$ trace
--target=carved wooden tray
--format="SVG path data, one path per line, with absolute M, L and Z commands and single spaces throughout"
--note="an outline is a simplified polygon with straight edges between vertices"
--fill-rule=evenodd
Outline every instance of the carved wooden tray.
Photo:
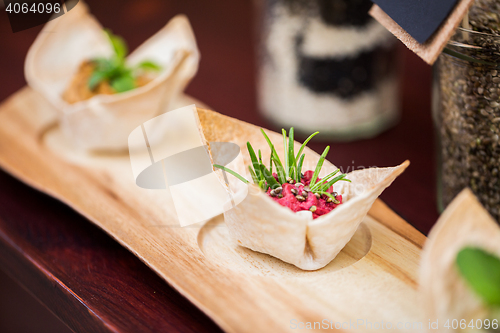
M 0 106 L 0 167 L 31 186 L 48 194 L 67 204 L 107 232 L 206 313 L 227 332 L 279 332 L 294 331 L 309 324 L 316 328 L 336 327 L 346 331 L 365 331 L 379 323 L 424 323 L 423 310 L 418 306 L 417 273 L 421 249 L 426 238 L 393 212 L 378 199 L 353 238 L 335 260 L 319 271 L 303 271 L 272 257 L 239 247 L 230 240 L 222 216 L 213 219 L 201 227 L 179 228 L 169 191 L 141 189 L 135 185 L 128 155 L 83 154 L 69 146 L 62 140 L 56 124 L 54 111 L 43 98 L 29 88 L 24 88 Z M 247 133 L 245 137 L 239 136 L 232 141 L 242 146 L 253 137 L 261 135 L 258 127 L 211 111 L 199 109 L 201 125 L 217 123 L 227 128 L 227 133 Z M 178 103 L 182 106 L 193 103 L 193 99 L 184 96 Z M 407 331 L 417 331 L 417 326 L 407 326 Z

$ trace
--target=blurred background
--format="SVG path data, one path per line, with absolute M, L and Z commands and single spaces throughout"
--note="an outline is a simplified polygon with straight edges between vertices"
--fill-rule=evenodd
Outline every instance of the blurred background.
M 236 1 L 227 0 L 209 1 L 183 0 L 109 0 L 105 1 L 87 0 L 90 10 L 105 27 L 124 37 L 132 50 L 166 24 L 168 20 L 178 13 L 185 13 L 191 21 L 201 54 L 201 61 L 198 73 L 187 89 L 187 93 L 207 104 L 213 110 L 266 128 L 279 129 L 279 118 L 268 123 L 269 113 L 259 111 L 257 92 L 259 57 L 263 47 L 259 40 L 263 33 L 263 15 L 266 11 L 252 0 Z M 401 44 L 396 41 L 394 59 L 399 90 L 396 102 L 401 114 L 396 125 L 370 139 L 363 139 L 347 142 L 336 142 L 331 139 L 315 140 L 309 146 L 320 153 L 327 144 L 331 146 L 329 160 L 344 170 L 350 171 L 354 168 L 374 166 L 393 166 L 408 159 L 412 162 L 409 168 L 381 197 L 392 209 L 419 230 L 426 234 L 437 219 L 434 133 L 431 114 L 431 68 Z M 0 332 L 66 332 L 67 328 L 4 274 L 0 272 Z M 12 33 L 5 11 L 1 9 L 0 17 L 0 102 L 4 100 L 26 85 L 23 74 L 24 57 L 42 27 L 37 27 L 16 33 Z M 29 209 L 29 201 L 25 207 Z

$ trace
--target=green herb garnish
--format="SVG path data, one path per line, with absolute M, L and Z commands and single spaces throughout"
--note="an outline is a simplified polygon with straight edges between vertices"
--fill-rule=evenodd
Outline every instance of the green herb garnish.
M 269 170 L 263 163 L 261 151 L 258 149 L 258 156 L 249 141 L 247 146 L 252 164 L 249 169 L 253 182 L 266 192 L 269 188 L 275 189 L 286 183 L 301 182 L 303 176 L 302 171 L 302 167 L 305 156 L 303 151 L 307 144 L 318 132 L 311 134 L 304 142 L 295 156 L 294 151 L 294 130 L 293 126 L 288 133 L 288 137 L 286 130 L 282 130 L 284 149 L 284 162 L 281 161 L 273 144 L 262 128 L 261 131 L 267 142 L 271 152 L 269 164 Z M 317 181 L 322 167 L 330 148 L 329 145 L 319 159 L 309 186 L 311 192 L 327 196 L 332 199 L 334 203 L 340 203 L 331 193 L 327 192 L 330 187 L 338 181 L 351 181 L 345 178 L 348 175 L 342 174 L 332 179 L 340 170 L 338 169 L 326 176 L 321 181 Z M 245 178 L 233 171 L 223 166 L 213 164 L 215 167 L 224 170 L 246 183 L 250 183 Z M 278 182 L 273 175 L 273 163 L 277 174 Z
M 231 174 L 239 179 L 243 182 L 247 184 L 250 182 L 243 177 L 237 173 L 225 167 L 220 165 L 214 164 L 214 166 L 223 170 Z M 250 170 L 251 172 L 253 171 L 251 170 Z
M 140 72 L 153 71 L 158 71 L 162 68 L 152 61 L 146 60 L 133 67 L 126 66 L 126 57 L 128 54 L 128 48 L 123 38 L 115 35 L 109 30 L 105 29 L 104 31 L 109 39 L 115 53 L 109 58 L 98 58 L 91 60 L 95 65 L 94 71 L 88 81 L 88 86 L 90 90 L 95 90 L 98 85 L 104 81 L 108 81 L 113 89 L 118 93 L 128 91 L 136 88 L 136 79 Z
M 474 292 L 490 307 L 500 307 L 500 258 L 479 248 L 470 247 L 466 247 L 459 252 L 456 258 L 456 264 L 461 275 Z

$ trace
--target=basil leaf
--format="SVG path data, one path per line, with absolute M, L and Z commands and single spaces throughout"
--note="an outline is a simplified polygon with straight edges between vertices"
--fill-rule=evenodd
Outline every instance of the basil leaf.
M 135 80 L 130 74 L 126 75 L 125 75 L 118 77 L 111 82 L 111 85 L 114 90 L 119 93 L 122 92 L 128 91 L 133 89 L 136 87 Z
M 104 58 L 96 58 L 91 61 L 95 64 L 96 68 L 96 70 L 103 71 L 107 71 L 111 70 L 114 66 L 111 60 Z
M 95 70 L 97 71 L 94 71 L 88 81 L 88 86 L 91 91 L 93 91 L 98 85 L 98 84 L 107 79 L 107 72 L 101 71 Z
M 147 71 L 159 71 L 161 70 L 161 66 L 151 61 L 147 60 L 138 64 L 137 67 L 139 69 Z
M 456 258 L 456 262 L 459 271 L 468 284 L 483 300 L 487 304 L 491 306 L 500 306 L 500 259 L 496 256 L 489 253 L 479 248 L 466 247 L 459 252 Z
M 115 54 L 116 57 L 119 62 L 124 62 L 125 57 L 128 53 L 128 48 L 126 43 L 123 38 L 113 34 L 110 29 L 106 29 L 104 30 L 110 41 L 114 50 Z

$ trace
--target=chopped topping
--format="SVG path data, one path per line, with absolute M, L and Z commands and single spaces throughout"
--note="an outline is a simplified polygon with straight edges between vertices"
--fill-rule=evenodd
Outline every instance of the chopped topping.
M 300 195 L 295 195 L 294 192 L 300 193 L 305 192 L 303 189 L 304 185 L 301 185 L 298 189 L 294 183 L 293 185 L 286 182 L 282 187 L 282 197 L 277 196 L 271 197 L 274 200 L 283 206 L 287 207 L 295 212 L 308 210 L 312 212 L 314 219 L 331 211 L 342 202 L 342 196 L 337 194 L 336 199 L 333 199 L 326 195 L 321 195 L 318 193 L 314 193 L 314 195 L 308 195 L 304 196 Z M 308 183 L 308 180 L 302 179 L 302 184 Z M 267 190 L 270 196 L 271 190 Z M 332 195 L 329 191 L 328 194 Z
M 296 198 L 298 201 L 302 201 L 300 202 L 307 200 L 301 195 L 297 195 Z
M 306 155 L 302 153 L 307 143 L 319 132 L 314 133 L 308 137 L 297 152 L 294 151 L 294 131 L 291 127 L 288 137 L 285 130 L 283 130 L 284 158 L 283 163 L 278 155 L 274 146 L 265 132 L 261 130 L 271 150 L 269 168 L 266 167 L 262 161 L 262 155 L 260 149 L 257 156 L 251 144 L 247 141 L 247 148 L 253 165 L 248 167 L 253 181 L 274 200 L 283 206 L 289 207 L 294 212 L 305 210 L 313 211 L 313 219 L 329 212 L 342 202 L 342 196 L 332 191 L 333 185 L 339 181 L 349 181 L 346 174 L 335 175 L 341 171 L 335 170 L 321 179 L 319 176 L 330 147 L 326 147 L 319 160 L 314 171 L 310 170 L 302 174 L 302 167 Z M 249 183 L 247 179 L 224 166 L 213 164 L 218 168 L 228 172 L 244 182 Z

